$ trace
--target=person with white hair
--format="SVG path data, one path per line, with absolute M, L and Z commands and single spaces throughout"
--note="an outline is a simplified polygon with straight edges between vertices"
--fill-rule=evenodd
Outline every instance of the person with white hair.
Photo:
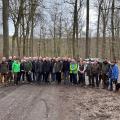
M 20 81 L 20 62 L 18 58 L 16 58 L 13 63 L 12 66 L 12 71 L 14 75 L 14 84 L 17 85 L 18 85 L 18 84 Z
M 2 81 L 0 82 L 6 86 L 7 84 L 8 86 L 8 78 L 7 80 L 8 75 L 9 67 L 8 69 L 8 64 L 6 60 L 6 57 L 4 57 L 3 56 L 2 61 L 0 64 L 0 70 Z
M 78 74 L 79 78 L 78 82 L 81 86 L 85 86 L 86 85 L 85 80 L 85 74 L 86 68 L 83 60 L 80 60 L 79 65 L 79 70 Z
M 70 65 L 70 82 L 73 84 L 77 84 L 77 76 L 79 68 L 79 66 L 75 60 L 76 59 L 72 59 Z
M 33 82 L 32 81 L 31 75 L 32 67 L 32 63 L 29 59 L 29 58 L 26 57 L 26 59 L 24 65 L 24 69 L 26 74 L 26 78 L 29 83 Z
M 99 79 L 98 79 L 100 72 L 100 67 L 98 63 L 98 61 L 94 61 L 93 65 L 92 66 L 92 87 L 96 87 L 99 88 Z
M 116 91 L 116 86 L 118 82 L 119 76 L 119 68 L 117 64 L 116 60 L 112 60 L 111 63 L 109 71 L 109 85 L 108 89 L 111 91 Z
M 60 83 L 61 85 L 61 74 L 63 66 L 63 62 L 61 60 L 59 56 L 56 60 L 55 72 L 56 74 L 56 79 L 59 85 Z
M 9 82 L 11 85 L 13 78 L 12 69 L 12 65 L 14 61 L 12 57 L 13 56 L 9 56 L 8 63 L 9 71 L 8 76 Z

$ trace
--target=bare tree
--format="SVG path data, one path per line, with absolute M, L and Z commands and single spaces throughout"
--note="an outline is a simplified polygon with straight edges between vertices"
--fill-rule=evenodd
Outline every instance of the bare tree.
M 114 14 L 115 4 L 115 0 L 112 0 L 112 6 L 111 19 L 111 25 L 112 39 L 112 47 L 111 45 L 112 49 L 112 58 L 115 59 L 116 58 L 115 55 L 115 46 L 116 40 L 115 39 L 115 35 L 114 30 L 115 32 L 114 25 Z
M 104 0 L 104 1 L 101 8 L 101 15 L 103 27 L 102 31 L 103 35 L 102 42 L 102 58 L 105 58 L 106 56 L 106 31 L 108 23 L 109 18 L 110 8 L 109 10 L 111 3 L 112 2 L 108 0 Z
M 8 58 L 9 56 L 9 29 L 8 25 L 9 11 L 9 0 L 2 0 L 3 8 L 3 56 L 4 56 Z
M 89 0 L 87 0 L 86 6 L 87 10 L 86 24 L 86 58 L 90 57 L 89 56 L 90 49 L 89 44 Z
M 99 3 L 98 8 L 98 16 L 97 20 L 98 18 L 97 23 L 97 34 L 96 47 L 96 56 L 98 59 L 99 53 L 99 42 L 100 32 L 99 34 L 100 26 L 100 22 L 101 12 L 101 8 L 103 1 L 104 0 L 100 0 L 100 3 L 99 0 L 98 1 L 98 5 Z

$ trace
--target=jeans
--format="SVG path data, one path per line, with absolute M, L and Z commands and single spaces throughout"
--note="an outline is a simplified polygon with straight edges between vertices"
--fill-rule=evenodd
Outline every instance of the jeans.
M 78 73 L 80 74 L 78 74 L 79 78 L 79 79 L 78 83 L 84 85 L 85 85 L 85 74 Z
M 92 84 L 93 88 L 95 85 L 95 81 L 93 80 L 96 80 L 96 86 L 99 87 L 98 74 L 93 74 L 92 77 Z
M 25 81 L 25 73 L 26 72 L 22 71 L 20 73 L 20 80 Z
M 51 73 L 51 77 L 52 81 L 56 81 L 56 74 L 55 73 Z
M 90 75 L 88 76 L 89 86 L 93 85 L 92 84 L 92 76 Z
M 49 79 L 48 81 L 49 77 L 49 72 L 44 72 L 44 77 L 43 78 L 45 83 L 49 83 Z
M 32 82 L 31 73 L 32 72 L 26 72 L 26 78 L 28 82 Z
M 20 72 L 16 72 L 18 73 L 14 73 L 14 84 L 18 85 L 18 84 L 20 81 Z
M 36 78 L 37 82 L 40 82 L 41 84 L 42 80 L 42 73 L 40 72 L 38 72 L 36 76 L 38 76 Z
M 63 72 L 64 80 L 64 84 L 67 84 L 69 80 L 69 71 L 65 71 Z
M 77 84 L 77 74 L 75 74 L 71 73 L 70 76 L 70 82 L 74 84 Z
M 59 85 L 61 82 L 61 72 L 57 72 L 56 75 L 56 79 L 58 82 Z

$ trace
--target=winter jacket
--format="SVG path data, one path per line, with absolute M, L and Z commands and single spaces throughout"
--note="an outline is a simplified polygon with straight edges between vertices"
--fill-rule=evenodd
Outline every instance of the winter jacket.
M 43 64 L 43 72 L 46 73 L 44 72 L 49 73 L 50 71 L 51 64 L 50 61 L 44 61 Z
M 51 62 L 50 71 L 51 73 L 55 73 L 54 67 L 55 63 L 55 61 L 53 59 Z
M 107 63 L 103 62 L 102 66 L 101 71 L 103 74 L 107 74 L 109 71 L 110 65 Z
M 37 62 L 39 61 L 34 61 L 30 62 L 32 63 L 32 72 L 37 72 Z
M 27 61 L 27 63 L 26 61 L 24 65 L 25 67 L 25 71 L 28 72 L 32 71 L 32 62 L 31 61 Z
M 36 63 L 36 72 L 38 73 L 42 73 L 43 71 L 43 61 L 39 61 L 39 59 Z
M 55 73 L 60 72 L 62 71 L 62 67 L 63 67 L 62 61 L 58 61 L 57 63 L 56 61 L 55 68 Z
M 0 73 L 2 74 L 6 74 L 9 70 L 7 62 L 2 62 L 0 65 Z
M 63 61 L 63 66 L 62 71 L 64 72 L 69 71 L 70 63 L 67 61 Z
M 23 72 L 25 71 L 25 63 L 23 61 L 20 65 L 20 71 Z
M 12 71 L 13 73 L 17 73 L 20 72 L 20 62 L 14 61 L 12 65 Z
M 14 61 L 12 60 L 8 60 L 8 63 L 9 71 L 12 71 L 12 65 Z
M 82 71 L 83 73 L 81 74 L 86 74 L 85 73 L 86 68 L 84 64 L 83 65 L 79 64 L 79 72 L 78 72 L 80 75 Z
M 99 74 L 100 72 L 100 68 L 99 64 L 93 64 L 92 67 L 92 74 Z
M 92 64 L 90 63 L 88 63 L 86 69 L 87 76 L 91 76 L 92 74 Z
M 79 67 L 77 63 L 71 62 L 70 65 L 70 74 L 77 74 L 78 73 Z
M 109 73 L 109 78 L 113 80 L 118 80 L 119 74 L 119 69 L 117 64 L 113 65 L 112 67 L 112 65 L 110 66 Z

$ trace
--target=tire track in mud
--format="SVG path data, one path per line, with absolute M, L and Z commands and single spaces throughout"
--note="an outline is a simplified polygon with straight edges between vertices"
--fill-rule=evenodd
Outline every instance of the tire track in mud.
M 46 118 L 48 118 L 49 112 L 50 110 L 47 103 L 45 99 L 41 99 L 41 103 L 42 101 L 45 105 L 46 111 Z
M 57 101 L 58 101 L 57 97 L 58 99 L 56 92 L 57 94 L 56 88 L 54 87 L 48 86 L 44 86 L 44 90 L 42 91 L 45 91 L 41 93 L 40 97 L 38 97 L 37 101 L 36 99 L 36 103 L 32 108 L 30 112 L 29 110 L 29 114 L 26 116 L 25 120 L 34 120 L 32 119 L 37 120 L 59 120 L 58 113 L 59 113 L 58 110 L 58 106 L 59 108 Z
M 29 105 L 25 108 L 26 113 L 24 117 L 23 115 L 23 120 L 27 120 L 32 119 L 33 120 L 33 118 L 30 118 L 34 116 L 32 114 L 34 113 L 32 113 L 35 108 L 36 110 L 37 105 L 38 107 L 40 102 L 41 104 L 41 101 L 43 102 L 44 100 L 44 102 L 46 109 L 46 113 L 45 113 L 47 118 L 48 114 L 47 107 L 47 102 L 46 104 L 45 100 L 42 99 L 42 100 L 41 99 L 41 96 L 44 91 L 44 87 L 42 87 L 32 100 Z M 39 120 L 39 118 L 37 118 L 35 119 Z M 37 110 L 38 113 L 36 114 L 40 114 L 39 113 Z M 41 109 L 40 107 L 39 111 Z M 21 114 L 22 116 L 22 113 Z
M 0 99 L 0 120 L 90 120 L 94 119 L 96 120 L 100 119 L 102 120 L 107 119 L 111 120 L 112 119 L 116 119 L 120 118 L 119 115 L 117 115 L 120 109 L 120 101 L 119 103 L 120 96 L 117 94 L 112 93 L 108 91 L 100 89 L 84 88 L 72 86 L 61 86 L 63 85 L 57 86 L 51 86 L 53 85 L 46 86 L 28 85 L 24 85 L 26 86 L 22 86 L 12 91 L 15 91 L 10 93 L 6 96 L 2 98 L 4 99 Z M 6 89 L 6 93 L 8 91 L 9 93 L 9 89 Z M 112 111 L 113 115 L 109 115 Z
M 7 119 L 12 120 L 20 120 L 18 119 L 22 120 L 25 112 L 34 102 L 32 102 L 36 99 L 37 95 L 36 94 L 34 95 L 33 93 L 31 94 L 32 91 L 37 92 L 35 88 L 34 90 L 34 87 L 30 86 L 23 86 L 19 88 L 19 91 L 23 91 L 22 90 L 24 91 L 18 95 L 12 102 L 9 107 L 5 110 L 7 110 L 6 115 L 5 113 L 3 118 L 2 116 L 2 120 L 9 120 Z M 11 100 L 9 97 L 7 98 L 10 100 Z M 14 97 L 13 94 L 12 96 Z M 1 119 L 1 115 L 0 117 Z
M 9 86 L 7 87 L 0 87 L 0 99 L 2 99 L 11 93 L 15 91 L 14 90 L 18 89 L 20 86 Z

